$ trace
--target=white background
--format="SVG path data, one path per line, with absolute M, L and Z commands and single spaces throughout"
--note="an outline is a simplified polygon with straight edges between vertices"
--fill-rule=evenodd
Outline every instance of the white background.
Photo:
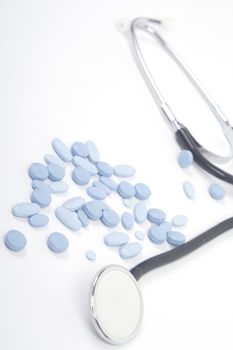
M 0 350 L 65 350 L 112 349 L 111 345 L 106 344 L 96 336 L 91 326 L 88 311 L 89 286 L 95 273 L 105 264 L 118 263 L 129 268 L 148 257 L 170 248 L 164 244 L 158 248 L 146 239 L 142 255 L 129 261 L 121 261 L 117 252 L 104 246 L 102 238 L 109 231 L 100 224 L 94 224 L 76 234 L 67 230 L 56 220 L 53 209 L 69 197 L 85 193 L 69 181 L 70 168 L 66 176 L 71 185 L 68 195 L 57 196 L 49 210 L 50 224 L 46 229 L 31 229 L 24 220 L 15 220 L 10 211 L 13 204 L 28 200 L 31 192 L 27 169 L 31 161 L 42 161 L 45 154 L 51 152 L 51 139 L 60 136 L 69 146 L 75 141 L 93 140 L 98 144 L 102 159 L 114 164 L 129 163 L 137 167 L 137 174 L 132 182 L 143 181 L 149 184 L 154 193 L 147 205 L 162 208 L 168 213 L 168 219 L 179 213 L 187 214 L 189 221 L 183 231 L 189 239 L 218 222 L 232 215 L 233 193 L 231 186 L 223 184 L 228 196 L 222 201 L 217 203 L 208 196 L 208 184 L 219 180 L 206 175 L 194 166 L 185 171 L 179 169 L 176 163 L 178 149 L 171 132 L 162 118 L 133 61 L 127 40 L 115 27 L 116 18 L 123 17 L 151 16 L 157 18 L 171 18 L 173 23 L 164 35 L 176 48 L 189 64 L 232 121 L 233 61 L 233 8 L 231 0 L 143 0 L 55 1 L 0 0 L 0 157 L 1 161 L 0 184 Z M 144 322 L 140 333 L 132 342 L 119 348 L 126 349 L 151 349 L 168 350 L 219 349 L 232 350 L 233 294 L 232 270 L 233 260 L 233 231 L 225 235 L 178 262 L 148 274 L 140 282 L 145 304 Z M 157 82 L 177 115 L 201 141 L 219 151 L 226 149 L 226 144 L 218 126 L 208 109 L 195 91 L 157 45 L 152 45 L 147 39 L 147 48 Z M 22 230 L 29 241 L 25 251 L 16 255 L 5 248 L 2 237 L 11 228 Z M 63 232 L 70 240 L 69 251 L 60 257 L 47 250 L 46 237 L 53 231 Z M 187 179 L 192 180 L 197 194 L 195 201 L 189 201 L 182 192 L 182 182 Z M 95 249 L 98 261 L 91 263 L 84 258 L 87 249 Z M 107 200 L 120 212 L 124 209 L 119 199 L 113 196 Z M 136 227 L 130 234 L 133 240 Z M 226 168 L 232 172 L 232 163 Z

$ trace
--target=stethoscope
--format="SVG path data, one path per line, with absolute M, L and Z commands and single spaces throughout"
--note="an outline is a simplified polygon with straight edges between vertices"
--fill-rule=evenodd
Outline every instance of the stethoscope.
M 117 345 L 125 343 L 132 339 L 136 334 L 141 326 L 143 315 L 143 301 L 142 296 L 138 282 L 140 278 L 148 272 L 185 256 L 233 227 L 233 216 L 211 228 L 184 244 L 173 249 L 150 258 L 140 263 L 130 270 L 118 265 L 110 265 L 103 268 L 96 275 L 92 283 L 90 293 L 90 304 L 91 316 L 94 327 L 102 339 L 109 343 Z M 197 142 L 187 128 L 180 123 L 177 119 L 155 83 L 143 57 L 136 34 L 136 30 L 140 29 L 152 35 L 166 50 L 171 55 L 197 88 L 219 121 L 232 151 L 233 147 L 233 141 L 232 128 L 227 118 L 219 108 L 180 58 L 154 28 L 154 24 L 162 24 L 160 20 L 145 18 L 137 18 L 131 22 L 129 30 L 129 35 L 133 52 L 136 60 L 145 80 L 161 110 L 168 120 L 175 134 L 176 139 L 181 148 L 191 150 L 193 154 L 195 162 L 206 171 L 219 178 L 229 183 L 233 183 L 233 175 L 227 173 L 210 162 L 207 158 L 216 161 L 226 161 L 232 158 L 232 154 L 224 157 L 213 153 L 207 150 Z

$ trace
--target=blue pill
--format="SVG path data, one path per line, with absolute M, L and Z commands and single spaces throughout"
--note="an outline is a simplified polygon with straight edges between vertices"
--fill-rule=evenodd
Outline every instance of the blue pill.
M 136 171 L 137 170 L 133 167 L 129 165 L 128 165 L 120 164 L 122 165 L 118 165 L 114 167 L 114 175 L 120 177 L 131 177 L 135 175 Z
M 65 175 L 65 171 L 64 168 L 63 168 L 56 164 L 50 163 L 47 168 L 48 168 L 49 174 L 49 179 L 53 181 L 58 181 L 62 180 Z
M 47 190 L 36 188 L 32 193 L 31 198 L 32 202 L 36 203 L 37 204 L 42 208 L 48 207 L 52 200 L 51 195 Z
M 72 154 L 70 150 L 63 142 L 63 141 L 57 138 L 56 138 L 52 141 L 52 145 L 54 149 L 57 154 L 62 160 L 66 162 L 70 162 L 72 159 Z
M 181 168 L 186 168 L 190 166 L 193 162 L 193 155 L 191 151 L 187 150 L 182 150 L 179 154 L 177 160 L 178 163 Z
M 153 208 L 149 209 L 149 210 L 147 214 L 148 220 L 153 223 L 160 224 L 164 222 L 166 218 L 166 216 L 165 212 L 159 209 Z
M 86 158 L 83 158 L 79 156 L 74 156 L 72 162 L 76 167 L 79 166 L 84 169 L 88 171 L 91 175 L 97 175 L 98 173 L 97 167 Z
M 144 223 L 147 219 L 147 208 L 144 202 L 138 202 L 134 207 L 134 218 L 137 223 L 140 224 Z
M 174 246 L 178 246 L 184 244 L 186 239 L 185 238 L 184 234 L 183 234 L 180 232 L 175 231 L 171 231 L 167 233 L 167 242 L 172 245 Z
M 99 160 L 96 164 L 98 170 L 98 174 L 102 176 L 109 177 L 113 174 L 113 169 L 108 163 L 100 161 Z
M 93 200 L 94 201 L 87 202 L 83 209 L 85 213 L 88 217 L 89 219 L 93 220 L 97 220 L 101 218 L 103 211 L 103 207 L 101 201 Z
M 58 165 L 63 168 L 65 168 L 67 164 L 59 157 L 57 155 L 51 154 L 46 154 L 44 158 L 47 164 L 51 164 L 50 163 Z
M 55 214 L 57 218 L 62 224 L 68 228 L 73 231 L 78 231 L 81 227 L 81 223 L 76 212 L 72 212 L 69 210 L 63 207 L 59 207 L 55 209 Z
M 96 145 L 93 141 L 89 141 L 86 143 L 88 150 L 88 157 L 91 162 L 94 163 L 98 162 L 100 157 L 99 154 L 99 153 L 98 149 Z
M 90 173 L 86 170 L 78 166 L 78 167 L 75 168 L 72 174 L 72 177 L 73 181 L 79 185 L 85 185 L 90 181 L 91 177 Z
M 89 155 L 87 154 L 89 154 L 87 145 L 81 142 L 76 142 L 72 145 L 71 149 L 71 153 L 72 151 L 73 156 L 79 156 L 85 158 Z
M 187 217 L 184 215 L 179 215 L 175 216 L 172 220 L 172 225 L 176 227 L 181 227 L 185 225 L 186 225 L 187 221 Z
M 64 203 L 63 206 L 64 207 L 69 210 L 72 211 L 76 211 L 83 207 L 85 203 L 85 200 L 81 197 L 73 197 L 75 198 L 71 198 Z
M 141 243 L 137 242 L 132 242 L 128 243 L 122 247 L 121 247 L 119 252 L 120 256 L 124 259 L 127 259 L 132 258 L 136 256 L 142 251 L 142 247 Z
M 106 192 L 100 188 L 93 186 L 87 188 L 87 194 L 91 197 L 97 200 L 104 200 L 106 197 Z
M 136 198 L 138 198 L 140 200 L 147 200 L 151 195 L 151 191 L 150 189 L 146 184 L 142 183 L 137 183 L 135 186 L 135 194 Z
M 121 217 L 121 222 L 123 227 L 127 230 L 132 229 L 132 228 L 134 224 L 134 219 L 131 213 L 127 212 L 124 212 Z
M 148 236 L 151 241 L 157 244 L 160 244 L 166 241 L 167 237 L 167 235 L 165 231 L 161 227 L 157 225 L 153 225 L 149 230 L 148 232 Z
M 163 222 L 163 223 L 159 225 L 162 230 L 165 230 L 163 231 L 167 233 L 172 230 L 172 226 L 170 222 Z
M 16 205 L 12 208 L 12 214 L 17 217 L 23 218 L 27 218 L 40 212 L 40 207 L 38 204 L 34 203 L 20 203 Z
M 220 200 L 224 198 L 225 196 L 225 191 L 221 185 L 217 184 L 212 184 L 209 188 L 209 193 L 212 198 L 216 200 Z
M 121 232 L 114 232 L 107 234 L 104 238 L 104 242 L 107 246 L 112 247 L 119 247 L 128 243 L 129 239 L 129 238 L 128 234 Z
M 28 221 L 30 225 L 31 226 L 36 228 L 40 228 L 46 226 L 48 224 L 49 220 L 49 219 L 46 215 L 42 214 L 36 214 L 32 216 L 31 216 Z
M 94 186 L 103 190 L 106 194 L 106 195 L 110 195 L 112 191 L 111 190 L 110 188 L 103 183 L 99 181 L 95 181 L 93 182 L 93 186 Z
M 191 182 L 189 181 L 184 181 L 183 184 L 183 190 L 185 194 L 188 197 L 186 198 L 193 199 L 194 199 L 196 194 L 195 191 L 195 190 Z
M 94 251 L 90 250 L 86 252 L 86 258 L 90 261 L 95 261 L 96 259 L 96 253 Z
M 135 190 L 134 186 L 132 186 L 129 182 L 125 181 L 123 181 L 118 185 L 117 190 L 118 193 L 121 197 L 126 198 L 131 198 L 135 196 Z
M 120 221 L 120 217 L 119 216 L 114 210 L 110 209 L 104 209 L 101 218 L 101 220 L 103 224 L 109 227 L 114 227 L 118 225 Z
M 88 226 L 90 222 L 88 217 L 85 213 L 83 209 L 79 209 L 77 212 L 79 219 L 83 227 L 87 227 Z
M 39 188 L 37 189 L 47 190 L 50 194 L 52 191 L 49 185 L 44 182 L 43 182 L 39 180 L 36 179 L 32 181 L 32 188 L 34 189 Z
M 53 193 L 60 194 L 64 193 L 68 191 L 69 185 L 66 183 L 62 181 L 56 181 L 52 182 L 50 186 Z
M 27 241 L 24 235 L 20 232 L 16 230 L 11 230 L 5 235 L 4 240 L 4 242 L 7 248 L 15 252 L 18 252 L 24 249 L 27 243 Z
M 69 242 L 67 238 L 62 234 L 58 232 L 54 232 L 48 237 L 47 244 L 50 250 L 51 250 L 56 253 L 61 253 L 65 252 L 68 248 L 69 246 Z
M 48 170 L 46 166 L 40 163 L 32 163 L 30 167 L 29 168 L 28 173 L 30 177 L 34 180 L 35 179 L 43 181 L 44 180 L 48 178 L 49 174 Z
M 100 182 L 102 183 L 108 187 L 113 191 L 116 191 L 117 190 L 117 186 L 118 186 L 116 182 L 110 178 L 109 177 L 101 176 L 100 177 Z
M 144 240 L 145 236 L 145 234 L 141 231 L 136 231 L 135 234 L 136 239 L 140 240 Z

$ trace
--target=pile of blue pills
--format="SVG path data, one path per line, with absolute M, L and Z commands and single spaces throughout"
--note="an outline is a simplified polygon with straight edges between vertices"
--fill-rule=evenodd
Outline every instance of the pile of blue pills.
M 162 210 L 157 208 L 147 208 L 147 201 L 151 195 L 150 187 L 142 182 L 133 184 L 128 180 L 136 174 L 135 168 L 129 165 L 122 164 L 115 166 L 101 160 L 97 146 L 91 140 L 85 143 L 75 142 L 70 148 L 64 144 L 62 140 L 55 138 L 52 143 L 55 153 L 45 155 L 43 163 L 36 162 L 31 164 L 28 170 L 28 174 L 31 179 L 32 191 L 30 201 L 17 204 L 12 208 L 12 215 L 27 220 L 30 226 L 36 228 L 45 227 L 49 221 L 49 217 L 41 211 L 51 204 L 53 194 L 59 194 L 67 192 L 69 186 L 64 180 L 67 165 L 72 163 L 72 181 L 79 186 L 84 186 L 90 201 L 79 196 L 68 199 L 55 209 L 55 215 L 62 225 L 72 231 L 78 231 L 96 221 L 100 221 L 105 227 L 115 230 L 105 235 L 104 240 L 105 246 L 117 248 L 120 256 L 125 260 L 139 255 L 143 248 L 142 242 L 145 237 L 145 233 L 137 228 L 134 235 L 127 232 L 133 230 L 136 225 L 140 225 L 146 222 L 150 224 L 147 235 L 150 241 L 156 244 L 167 242 L 173 246 L 179 246 L 185 242 L 185 235 L 176 229 L 186 225 L 187 219 L 185 215 L 178 215 L 168 222 L 166 213 Z M 68 238 L 60 232 L 52 232 L 47 239 L 47 245 L 50 250 L 59 254 L 65 252 L 69 246 Z M 27 242 L 25 236 L 17 230 L 11 230 L 6 235 L 4 240 L 6 247 L 15 252 L 21 251 L 25 247 Z M 108 205 L 104 200 L 114 193 L 119 196 L 127 209 L 121 215 Z M 190 154 L 187 160 L 184 156 L 180 156 L 179 162 L 182 167 L 187 167 L 192 160 Z M 88 250 L 85 255 L 88 260 L 93 261 L 97 258 L 94 251 Z M 184 190 L 190 198 L 193 197 L 193 190 L 187 182 L 184 186 Z

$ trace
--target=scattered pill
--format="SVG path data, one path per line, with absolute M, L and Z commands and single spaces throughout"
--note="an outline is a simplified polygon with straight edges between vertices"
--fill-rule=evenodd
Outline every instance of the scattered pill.
M 138 242 L 131 242 L 129 243 L 128 243 L 122 247 L 121 247 L 119 252 L 120 256 L 124 259 L 127 259 L 132 258 L 138 255 L 142 250 L 142 245 Z
M 60 194 L 67 192 L 67 191 L 69 187 L 70 186 L 66 183 L 62 181 L 55 181 L 53 182 L 52 182 L 50 186 L 53 193 Z
M 123 227 L 127 230 L 132 229 L 132 228 L 134 224 L 134 219 L 131 213 L 127 212 L 124 212 L 121 217 L 121 222 Z
M 96 145 L 93 141 L 89 141 L 86 143 L 88 150 L 88 157 L 91 162 L 94 163 L 98 162 L 100 157 L 99 158 L 99 153 L 98 149 Z
M 134 186 L 130 184 L 130 183 L 126 181 L 123 181 L 118 185 L 117 190 L 118 193 L 121 197 L 126 198 L 131 198 L 135 196 L 135 190 Z
M 135 234 L 136 239 L 140 240 L 144 240 L 145 236 L 145 234 L 141 231 L 136 231 Z
M 129 239 L 129 238 L 128 234 L 121 232 L 114 232 L 107 234 L 104 238 L 104 242 L 107 246 L 112 247 L 119 247 L 128 243 Z
M 103 183 L 99 181 L 95 181 L 93 182 L 93 186 L 94 186 L 103 190 L 106 194 L 106 195 L 110 195 L 112 191 L 111 190 L 110 188 Z
M 187 221 L 187 217 L 184 215 L 179 215 L 175 216 L 172 220 L 172 225 L 176 227 L 181 227 L 185 225 L 186 225 Z
M 186 168 L 190 166 L 192 164 L 193 160 L 193 155 L 191 151 L 187 150 L 182 150 L 179 154 L 177 160 L 178 163 L 181 168 Z
M 113 173 L 113 169 L 108 163 L 100 161 L 99 160 L 96 164 L 98 170 L 98 174 L 101 176 L 110 177 Z
M 65 174 L 65 172 L 64 168 L 63 168 L 56 164 L 50 163 L 47 168 L 48 168 L 49 174 L 49 179 L 53 181 L 58 181 L 62 180 Z
M 115 181 L 108 177 L 102 176 L 100 176 L 100 179 L 101 183 L 105 184 L 108 187 L 113 191 L 116 191 L 118 185 L 117 184 Z
M 52 145 L 54 149 L 57 154 L 62 160 L 66 162 L 70 162 L 72 159 L 72 154 L 70 150 L 60 139 L 56 138 L 52 141 Z
M 75 168 L 72 174 L 72 177 L 73 181 L 79 185 L 85 185 L 90 181 L 91 177 L 90 173 L 86 170 L 78 166 L 78 167 Z
M 155 224 L 149 229 L 148 234 L 149 239 L 153 242 L 157 244 L 160 244 L 166 241 L 167 237 L 167 235 L 165 231 L 159 226 Z
M 52 198 L 51 199 L 51 194 L 46 190 L 38 188 L 36 188 L 32 193 L 31 198 L 32 202 L 36 203 L 37 204 L 42 208 L 48 207 L 51 202 Z
M 183 190 L 185 194 L 188 197 L 186 198 L 193 199 L 195 198 L 195 190 L 191 182 L 189 181 L 184 181 L 183 184 Z
M 144 223 L 147 219 L 147 208 L 145 203 L 143 202 L 139 202 L 135 204 L 134 209 L 134 218 L 137 223 L 140 224 Z
M 54 252 L 57 253 L 61 253 L 65 252 L 68 248 L 69 246 L 69 242 L 67 238 L 62 234 L 58 232 L 54 232 L 48 237 L 47 244 L 49 248 L 50 249 Z
M 119 216 L 114 210 L 110 209 L 104 209 L 101 218 L 101 220 L 103 224 L 109 227 L 114 227 L 118 225 L 120 221 L 120 217 Z
M 42 214 L 36 214 L 32 216 L 31 216 L 28 221 L 30 225 L 31 226 L 36 228 L 40 228 L 46 226 L 48 224 L 49 220 L 49 219 L 46 215 Z
M 57 209 L 56 207 L 55 214 L 56 216 L 61 223 L 68 228 L 73 231 L 78 231 L 81 227 L 81 223 L 76 212 L 72 212 L 69 210 L 63 207 L 58 207 Z
M 171 231 L 167 233 L 167 242 L 170 244 L 174 246 L 178 246 L 184 244 L 185 242 L 185 238 L 184 234 L 183 234 L 180 232 L 175 231 Z
M 30 203 L 30 202 L 28 203 L 20 203 L 16 205 L 12 208 L 12 212 L 14 216 L 22 218 L 27 218 L 40 212 L 40 207 L 39 205 L 35 203 Z
M 72 211 L 76 211 L 83 207 L 85 203 L 85 200 L 81 197 L 73 197 L 75 198 L 71 198 L 64 203 L 63 206 L 64 207 L 69 210 Z
M 29 176 L 33 179 L 42 180 L 42 181 L 48 178 L 49 174 L 48 170 L 46 166 L 40 163 L 32 163 L 30 167 L 29 168 L 28 172 Z
M 131 177 L 135 175 L 136 171 L 137 170 L 133 167 L 129 165 L 125 165 L 121 164 L 122 165 L 118 165 L 114 167 L 114 175 L 120 177 Z
M 73 156 L 77 156 L 75 155 L 85 158 L 87 157 L 89 153 L 87 145 L 83 143 L 79 142 L 75 142 L 72 146 L 71 149 L 71 153 L 72 151 Z
M 90 261 L 95 261 L 96 259 L 96 253 L 94 251 L 90 250 L 86 252 L 86 258 Z
M 100 188 L 93 186 L 87 188 L 87 194 L 91 197 L 97 200 L 104 200 L 106 197 L 106 192 Z
M 138 198 L 140 200 L 147 200 L 151 195 L 151 191 L 147 185 L 143 183 L 137 183 L 135 186 L 135 194 L 136 198 Z
M 57 155 L 51 154 L 46 154 L 44 158 L 45 162 L 48 164 L 52 163 L 53 164 L 59 165 L 60 167 L 64 168 L 66 167 L 66 163 L 59 157 Z
M 101 201 L 94 200 L 92 201 L 87 202 L 83 208 L 84 211 L 86 215 L 87 215 L 89 219 L 93 220 L 97 220 L 101 218 L 103 211 L 103 209 Z
M 73 165 L 77 166 L 75 167 L 79 166 L 89 172 L 93 176 L 98 174 L 98 170 L 97 167 L 86 158 L 82 158 L 81 156 L 74 156 L 73 160 L 72 161 Z
M 49 185 L 42 181 L 36 179 L 32 181 L 32 188 L 34 189 L 38 188 L 43 190 L 47 190 L 50 194 L 52 191 Z
M 217 184 L 212 184 L 209 188 L 209 193 L 212 198 L 216 200 L 220 200 L 224 198 L 225 196 L 225 191 L 223 187 L 221 185 Z
M 4 240 L 4 242 L 7 248 L 15 252 L 19 252 L 19 251 L 23 250 L 27 243 L 27 241 L 24 235 L 20 232 L 16 230 L 11 230 L 5 235 Z
M 162 230 L 167 233 L 172 230 L 172 226 L 170 222 L 163 222 L 163 223 L 159 225 Z
M 79 209 L 77 212 L 79 219 L 83 227 L 87 227 L 88 226 L 90 221 L 89 220 L 88 216 L 85 213 L 83 209 Z
M 166 218 L 166 214 L 162 210 L 154 208 L 151 209 L 150 208 L 147 214 L 148 220 L 152 222 L 153 223 L 160 224 L 164 222 Z

